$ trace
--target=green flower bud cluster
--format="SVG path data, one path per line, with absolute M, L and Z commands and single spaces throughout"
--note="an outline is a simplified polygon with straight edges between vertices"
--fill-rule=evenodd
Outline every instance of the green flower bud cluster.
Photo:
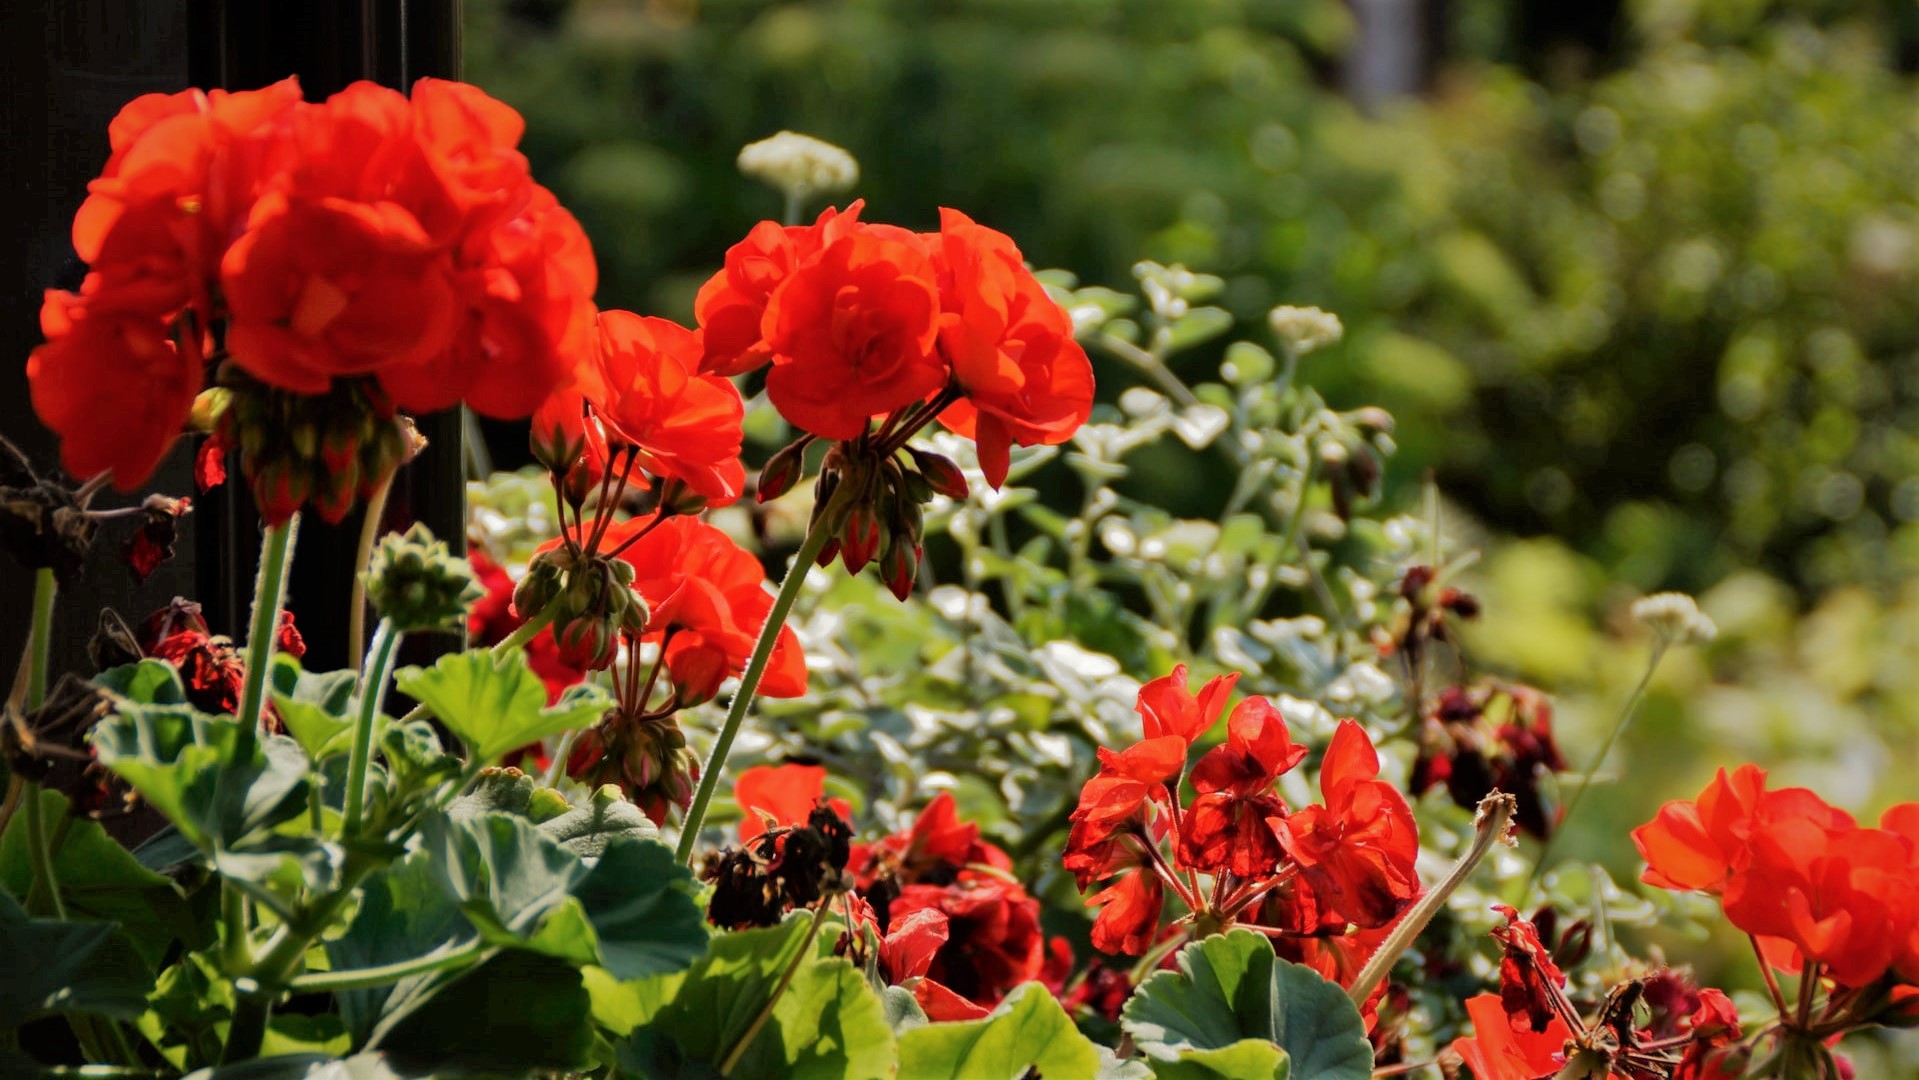
M 282 521 L 308 503 L 327 522 L 339 522 L 361 498 L 368 496 L 424 444 L 371 380 L 336 380 L 327 393 L 315 395 L 286 393 L 249 380 L 235 387 L 218 419 L 218 440 L 239 450 L 241 470 L 247 478 L 263 515 L 270 521 Z
M 376 548 L 363 578 L 368 598 L 380 613 L 402 631 L 456 629 L 464 624 L 469 609 L 483 594 L 466 559 L 456 556 L 422 524 L 414 524 L 403 534 L 385 536 Z
M 637 637 L 645 632 L 651 614 L 643 598 L 633 589 L 634 567 L 621 560 L 562 546 L 536 556 L 515 591 L 513 605 L 520 618 L 530 618 L 555 606 L 551 621 L 555 638 L 568 662 L 590 670 L 602 670 L 612 662 L 622 635 Z

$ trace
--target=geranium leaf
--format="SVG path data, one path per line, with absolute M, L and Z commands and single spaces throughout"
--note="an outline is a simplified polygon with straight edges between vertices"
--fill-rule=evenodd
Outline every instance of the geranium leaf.
M 338 671 L 318 674 L 305 672 L 295 658 L 284 654 L 275 654 L 269 685 L 273 703 L 288 732 L 315 763 L 330 755 L 349 753 L 351 746 L 350 733 L 355 721 L 353 710 L 357 678 L 353 671 Z
M 752 1036 L 729 1075 L 860 1079 L 892 1076 L 895 1065 L 893 1036 L 880 1001 L 863 974 L 845 960 L 822 955 L 828 948 L 820 939 L 807 944 L 809 917 L 797 914 L 779 926 L 717 936 L 706 955 L 687 972 L 624 984 L 623 1015 L 640 1018 L 643 1025 L 621 1049 L 621 1070 L 652 1077 L 712 1077 L 723 1060 L 748 1034 Z M 794 958 L 801 957 L 793 978 L 756 1034 L 750 1030 Z
M 397 689 L 415 698 L 461 740 L 471 760 L 492 762 L 509 751 L 549 736 L 594 723 L 611 704 L 604 691 L 591 684 L 573 688 L 556 705 L 547 708 L 545 683 L 529 669 L 524 653 L 513 649 L 497 657 L 486 649 L 445 655 L 431 668 L 403 667 L 396 676 Z
M 1155 1060 L 1152 1073 L 1161 1080 L 1288 1080 L 1291 1073 L 1291 1063 L 1287 1053 L 1270 1042 L 1260 1039 L 1245 1039 L 1222 1048 L 1184 1050 L 1174 1061 Z
M 55 872 L 69 919 L 120 923 L 128 939 L 148 964 L 157 966 L 174 938 L 190 935 L 191 916 L 186 901 L 169 879 L 145 867 L 121 845 L 114 841 L 97 821 L 76 817 L 67 823 L 65 837 L 54 858 Z M 19 897 L 27 895 L 33 874 L 23 814 L 16 814 L 11 827 L 0 838 L 0 889 Z M 40 790 L 43 820 L 60 822 L 68 813 L 68 799 L 58 791 Z
M 376 1029 L 367 1049 L 383 1050 L 399 1068 L 430 1068 L 434 1073 L 475 1072 L 490 1076 L 523 1076 L 542 1070 L 570 1070 L 584 1064 L 593 1040 L 591 1004 L 577 968 L 563 960 L 523 950 L 509 950 L 459 974 L 405 1011 L 388 1014 Z
M 239 722 L 229 717 L 210 717 L 185 705 L 147 704 L 117 701 L 117 713 L 96 725 L 91 739 L 96 758 L 123 778 L 203 852 L 240 850 L 249 839 L 304 811 L 308 765 L 306 755 L 294 741 L 281 736 L 246 738 Z
M 1122 1025 L 1142 1052 L 1156 1061 L 1178 1061 L 1187 1050 L 1223 1050 L 1247 1038 L 1265 1040 L 1290 1055 L 1293 1080 L 1366 1080 L 1372 1069 L 1372 1053 L 1361 1016 L 1342 990 L 1306 967 L 1277 959 L 1267 938 L 1249 931 L 1235 930 L 1187 945 L 1178 956 L 1179 971 L 1159 971 L 1140 986 L 1123 1011 Z
M 5 958 L 6 977 L 0 979 L 0 1031 L 9 1032 L 31 1018 L 49 1013 L 86 1013 L 132 1018 L 144 1011 L 150 974 L 132 947 L 111 923 L 82 923 L 31 919 L 12 897 L 0 891 L 0 956 Z
M 1093 1044 L 1080 1033 L 1063 1009 L 1044 987 L 1030 982 L 1015 989 L 990 1016 L 978 1020 L 929 1024 L 907 1031 L 899 1038 L 901 1075 L 919 1078 L 967 1078 L 1018 1080 L 1031 1069 L 1048 1078 L 1091 1077 L 1100 1072 L 1100 1060 Z

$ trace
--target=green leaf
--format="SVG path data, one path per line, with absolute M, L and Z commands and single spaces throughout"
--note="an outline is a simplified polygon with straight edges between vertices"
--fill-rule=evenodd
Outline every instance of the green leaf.
M 94 677 L 93 683 L 114 697 L 134 704 L 185 704 L 187 700 L 184 687 L 173 664 L 159 660 L 145 659 L 135 663 L 109 669 Z
M 1221 1048 L 1184 1050 L 1176 1061 L 1155 1061 L 1152 1072 L 1160 1080 L 1286 1080 L 1290 1077 L 1290 1060 L 1287 1053 L 1268 1041 L 1251 1037 Z
M 1100 1061 L 1093 1044 L 1081 1034 L 1060 1005 L 1043 986 L 1031 982 L 1015 989 L 990 1016 L 978 1020 L 930 1024 L 907 1031 L 899 1040 L 900 1074 L 916 1078 L 1018 1079 L 1034 1068 L 1044 1078 L 1094 1077 L 1100 1070 Z
M 1160 971 L 1141 985 L 1122 1012 L 1122 1025 L 1142 1052 L 1157 1061 L 1177 1061 L 1186 1050 L 1222 1050 L 1249 1038 L 1268 1041 L 1290 1055 L 1295 1080 L 1366 1080 L 1372 1073 L 1372 1053 L 1360 1014 L 1340 988 L 1304 966 L 1278 960 L 1266 937 L 1238 928 L 1186 946 L 1178 956 L 1179 971 Z
M 672 849 L 659 841 L 618 838 L 609 843 L 590 872 L 572 890 L 599 941 L 600 965 L 622 981 L 685 970 L 700 958 L 706 949 L 708 932 L 692 871 L 679 864 Z
M 599 857 L 615 840 L 658 840 L 658 830 L 639 808 L 625 799 L 617 787 L 607 784 L 592 795 L 587 805 L 574 807 L 559 816 L 540 822 L 539 830 L 559 841 L 567 849 L 585 858 Z
M 448 817 L 461 819 L 488 812 L 496 812 L 525 816 L 533 793 L 537 786 L 534 778 L 516 768 L 487 767 L 481 771 L 470 789 L 454 801 L 448 808 Z
M 91 819 L 75 818 L 65 823 L 66 834 L 53 861 L 69 920 L 117 922 L 148 965 L 157 966 L 175 937 L 188 936 L 191 917 L 184 899 L 169 879 L 147 868 Z M 16 813 L 0 842 L 0 889 L 19 897 L 25 896 L 34 876 L 23 814 Z M 42 789 L 39 793 L 44 821 L 59 822 L 68 816 L 68 799 L 60 792 Z
M 593 1043 L 591 1004 L 577 968 L 555 958 L 512 949 L 458 975 L 430 997 L 382 1020 L 367 1048 L 384 1051 L 400 1069 L 429 1069 L 434 1073 L 475 1072 L 491 1076 L 524 1076 L 537 1070 L 569 1070 L 583 1065 Z
M 346 670 L 318 674 L 305 672 L 296 659 L 285 654 L 275 654 L 269 686 L 273 702 L 289 733 L 315 763 L 331 755 L 349 753 L 351 749 L 351 732 L 356 720 L 354 713 L 354 692 L 357 687 L 356 673 Z
M 252 837 L 305 810 L 308 763 L 305 753 L 291 740 L 277 735 L 250 739 L 235 719 L 210 717 L 187 706 L 121 703 L 118 714 L 96 725 L 92 738 L 96 758 L 122 777 L 202 851 L 237 850 Z
M 442 888 L 429 856 L 421 852 L 370 876 L 360 891 L 360 908 L 345 933 L 326 945 L 328 958 L 335 971 L 366 968 L 435 955 L 467 946 L 477 934 L 471 924 Z M 405 978 L 396 984 L 341 992 L 337 997 L 346 1026 L 357 1042 L 367 1038 L 383 1013 L 401 1011 L 430 997 L 433 990 L 451 980 L 446 974 L 437 972 Z
M 531 822 L 508 814 L 484 813 L 461 819 L 439 816 L 427 819 L 423 831 L 423 846 L 443 890 L 489 942 L 502 945 L 522 945 L 538 928 L 539 924 L 589 872 L 581 860 L 538 831 Z
M 790 964 L 801 957 L 791 982 L 732 1070 L 730 1075 L 860 1079 L 890 1077 L 894 1071 L 894 1038 L 880 1002 L 865 976 L 844 959 L 829 957 L 830 943 L 818 938 L 808 943 L 808 917 L 796 915 L 777 927 L 716 936 L 708 953 L 687 972 L 626 984 L 625 1015 L 641 1017 L 644 1025 L 621 1050 L 621 1069 L 650 1077 L 704 1077 L 714 1075 L 719 1064 L 749 1032 Z
M 126 1018 L 137 1017 L 145 1008 L 150 976 L 143 962 L 115 926 L 105 923 L 81 923 L 31 919 L 11 897 L 0 892 L 0 958 L 4 958 L 5 977 L 0 979 L 0 1032 L 9 1032 L 31 1018 L 48 1013 L 84 1013 Z
M 541 679 L 530 670 L 523 651 L 515 649 L 497 657 L 486 649 L 445 655 L 431 668 L 405 667 L 395 676 L 398 689 L 419 701 L 463 742 L 472 761 L 493 761 L 511 750 L 534 741 L 595 722 L 611 704 L 604 691 L 590 684 L 574 688 L 553 707 L 546 707 L 546 689 Z

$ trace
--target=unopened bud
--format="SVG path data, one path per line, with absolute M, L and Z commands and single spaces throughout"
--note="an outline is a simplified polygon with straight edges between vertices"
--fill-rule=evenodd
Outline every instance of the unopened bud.
M 964 500 L 969 492 L 969 486 L 963 471 L 950 459 L 942 455 L 909 447 L 909 452 L 919 473 L 934 491 L 951 499 Z
M 863 503 L 853 507 L 840 534 L 843 560 L 849 574 L 858 574 L 877 554 L 881 541 L 881 527 L 879 519 L 873 508 Z
M 771 457 L 762 468 L 757 485 L 757 501 L 763 503 L 777 498 L 789 491 L 803 475 L 805 450 L 812 440 L 812 436 L 806 436 L 782 448 Z
M 515 588 L 512 599 L 512 609 L 520 618 L 529 618 L 545 609 L 561 591 L 565 580 L 562 568 L 554 558 L 556 551 L 543 553 L 535 557 L 524 576 Z
M 905 601 L 912 592 L 921 558 L 921 550 L 918 546 L 896 542 L 890 547 L 882 564 L 882 571 L 889 589 L 898 600 Z

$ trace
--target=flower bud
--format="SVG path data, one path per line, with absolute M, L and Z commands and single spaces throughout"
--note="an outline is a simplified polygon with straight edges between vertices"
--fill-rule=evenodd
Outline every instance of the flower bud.
M 189 426 L 192 431 L 202 434 L 210 434 L 217 426 L 231 401 L 232 391 L 222 387 L 212 387 L 204 390 L 195 398 L 189 418 Z
M 881 527 L 879 518 L 872 506 L 863 503 L 853 506 L 840 535 L 843 558 L 848 574 L 857 574 L 875 557 L 881 542 Z
M 512 598 L 512 611 L 521 618 L 530 618 L 542 611 L 558 596 L 564 584 L 564 571 L 555 556 L 561 555 L 558 549 L 536 556 L 529 566 L 526 574 L 515 587 Z
M 415 524 L 403 534 L 386 536 L 376 548 L 364 577 L 368 600 L 401 632 L 461 627 L 469 609 L 482 593 L 466 560 L 455 555 L 422 524 Z
M 804 467 L 804 453 L 813 436 L 808 435 L 787 445 L 774 454 L 762 468 L 758 481 L 756 499 L 762 503 L 778 498 L 792 488 L 803 475 Z
M 533 793 L 527 806 L 526 815 L 533 823 L 537 824 L 566 814 L 571 808 L 565 796 L 555 788 L 538 788 Z
M 1669 643 L 1688 644 L 1705 644 L 1717 636 L 1717 625 L 1699 609 L 1693 597 L 1680 592 L 1665 592 L 1641 598 L 1633 604 L 1631 610 L 1633 617 Z
M 963 471 L 950 459 L 942 455 L 921 450 L 909 446 L 908 449 L 918 471 L 934 491 L 951 499 L 964 500 L 969 492 L 969 486 Z
M 912 592 L 922 554 L 920 546 L 895 541 L 890 547 L 882 564 L 882 573 L 890 590 L 897 599 L 905 601 Z

